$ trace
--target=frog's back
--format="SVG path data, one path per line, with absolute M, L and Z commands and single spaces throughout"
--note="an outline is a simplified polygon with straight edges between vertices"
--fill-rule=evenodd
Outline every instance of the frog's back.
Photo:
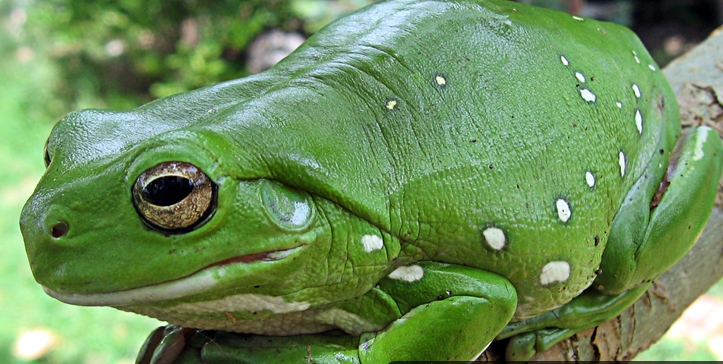
M 635 35 L 623 27 L 514 3 L 481 1 L 392 1 L 379 4 L 336 22 L 309 40 L 307 44 L 269 72 L 294 76 L 262 97 L 243 106 L 247 109 L 270 103 L 282 114 L 304 115 L 295 123 L 285 118 L 278 130 L 264 129 L 264 148 L 286 151 L 278 175 L 292 175 L 284 182 L 335 201 L 400 239 L 404 248 L 399 263 L 433 260 L 474 266 L 504 275 L 517 287 L 520 300 L 518 317 L 533 315 L 570 300 L 594 280 L 613 217 L 624 197 L 655 153 L 672 148 L 678 136 L 677 104 L 664 77 Z M 291 141 L 283 135 L 288 126 L 300 135 L 331 129 L 321 137 Z

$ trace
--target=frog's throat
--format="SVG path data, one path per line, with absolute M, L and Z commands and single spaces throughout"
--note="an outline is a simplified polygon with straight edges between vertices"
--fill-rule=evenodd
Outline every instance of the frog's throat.
M 156 302 L 176 299 L 206 292 L 216 286 L 225 275 L 227 270 L 235 264 L 244 264 L 256 262 L 272 262 L 281 260 L 302 249 L 306 245 L 302 245 L 290 249 L 254 254 L 228 259 L 214 263 L 194 273 L 184 277 L 161 283 L 119 291 L 100 293 L 66 293 L 56 292 L 43 285 L 44 290 L 48 295 L 65 303 L 83 306 L 124 306 Z

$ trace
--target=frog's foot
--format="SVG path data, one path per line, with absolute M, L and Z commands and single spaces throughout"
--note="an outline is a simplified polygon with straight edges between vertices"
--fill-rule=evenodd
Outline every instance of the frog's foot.
M 506 348 L 506 360 L 511 361 L 527 361 L 537 352 L 541 352 L 547 350 L 554 345 L 582 331 L 599 325 L 618 315 L 635 302 L 649 288 L 651 284 L 644 284 L 617 295 L 606 295 L 591 289 L 589 289 L 565 305 L 556 309 L 528 319 L 510 324 L 502 330 L 496 339 L 511 338 Z
M 142 346 L 139 352 L 136 360 L 136 364 L 159 364 L 182 363 L 201 363 L 200 353 L 200 348 L 212 338 L 213 331 L 200 330 L 171 325 L 159 327 L 151 333 Z
M 379 288 L 394 298 L 404 315 L 390 324 L 386 329 L 380 332 L 362 334 L 359 354 L 362 363 L 385 363 L 393 361 L 419 361 L 474 360 L 483 352 L 496 335 L 511 319 L 517 303 L 516 291 L 507 279 L 496 274 L 470 267 L 432 262 L 419 262 L 413 265 L 399 268 L 379 283 Z

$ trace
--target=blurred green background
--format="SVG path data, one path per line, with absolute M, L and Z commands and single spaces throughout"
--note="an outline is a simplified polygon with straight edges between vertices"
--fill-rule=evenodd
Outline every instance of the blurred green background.
M 270 61 L 262 57 L 289 45 L 262 44 L 253 52 L 249 46 L 260 35 L 269 35 L 271 29 L 308 36 L 330 21 L 367 4 L 369 0 L 256 0 L 252 1 L 154 0 L 84 1 L 72 0 L 33 1 L 29 0 L 0 0 L 0 177 L 0 273 L 4 279 L 0 283 L 0 363 L 132 363 L 145 336 L 160 323 L 154 320 L 108 308 L 77 307 L 63 304 L 47 296 L 34 281 L 28 266 L 18 226 L 19 211 L 43 172 L 43 144 L 54 122 L 71 110 L 91 107 L 127 109 L 157 98 L 249 74 L 249 70 L 264 69 Z M 631 1 L 530 0 L 524 1 L 620 22 L 636 30 L 661 65 L 703 39 L 721 20 L 721 1 Z M 658 344 L 638 358 L 650 360 L 723 360 L 723 353 L 715 353 L 714 346 L 723 347 L 723 328 L 692 331 L 689 325 L 679 325 Z M 719 283 L 703 301 L 709 323 L 711 315 L 723 315 L 723 285 Z M 291 45 L 298 43 L 298 36 L 284 39 Z

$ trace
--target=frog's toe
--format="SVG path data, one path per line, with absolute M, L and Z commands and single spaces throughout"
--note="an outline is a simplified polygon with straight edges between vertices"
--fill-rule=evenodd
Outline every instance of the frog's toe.
M 181 356 L 188 347 L 187 340 L 196 336 L 195 334 L 201 331 L 172 325 L 158 327 L 150 334 L 139 351 L 135 364 L 164 364 L 177 363 Z
M 538 352 L 543 352 L 549 349 L 556 344 L 577 334 L 580 330 L 575 329 L 555 328 L 548 328 L 518 335 L 511 338 L 507 346 L 505 355 L 507 362 L 524 362 L 528 361 Z
M 573 336 L 581 330 L 576 329 L 554 328 L 548 328 L 517 335 L 511 338 L 508 343 L 506 349 L 505 357 L 508 362 L 525 362 L 529 360 L 538 352 L 543 352 L 549 349 L 556 344 Z
M 137 363 L 159 364 L 168 364 L 176 362 L 182 351 L 185 346 L 185 338 L 183 332 L 183 327 L 170 325 L 165 327 L 160 327 L 151 334 L 142 348 Z
M 506 348 L 505 359 L 512 362 L 524 362 L 529 360 L 536 352 L 535 346 L 536 340 L 536 332 L 529 332 L 512 337 L 509 341 Z
M 160 342 L 163 338 L 163 332 L 166 327 L 165 326 L 161 326 L 152 331 L 150 335 L 146 339 L 140 349 L 136 359 L 136 364 L 147 364 L 151 363 L 151 359 L 155 350 L 158 346 Z

